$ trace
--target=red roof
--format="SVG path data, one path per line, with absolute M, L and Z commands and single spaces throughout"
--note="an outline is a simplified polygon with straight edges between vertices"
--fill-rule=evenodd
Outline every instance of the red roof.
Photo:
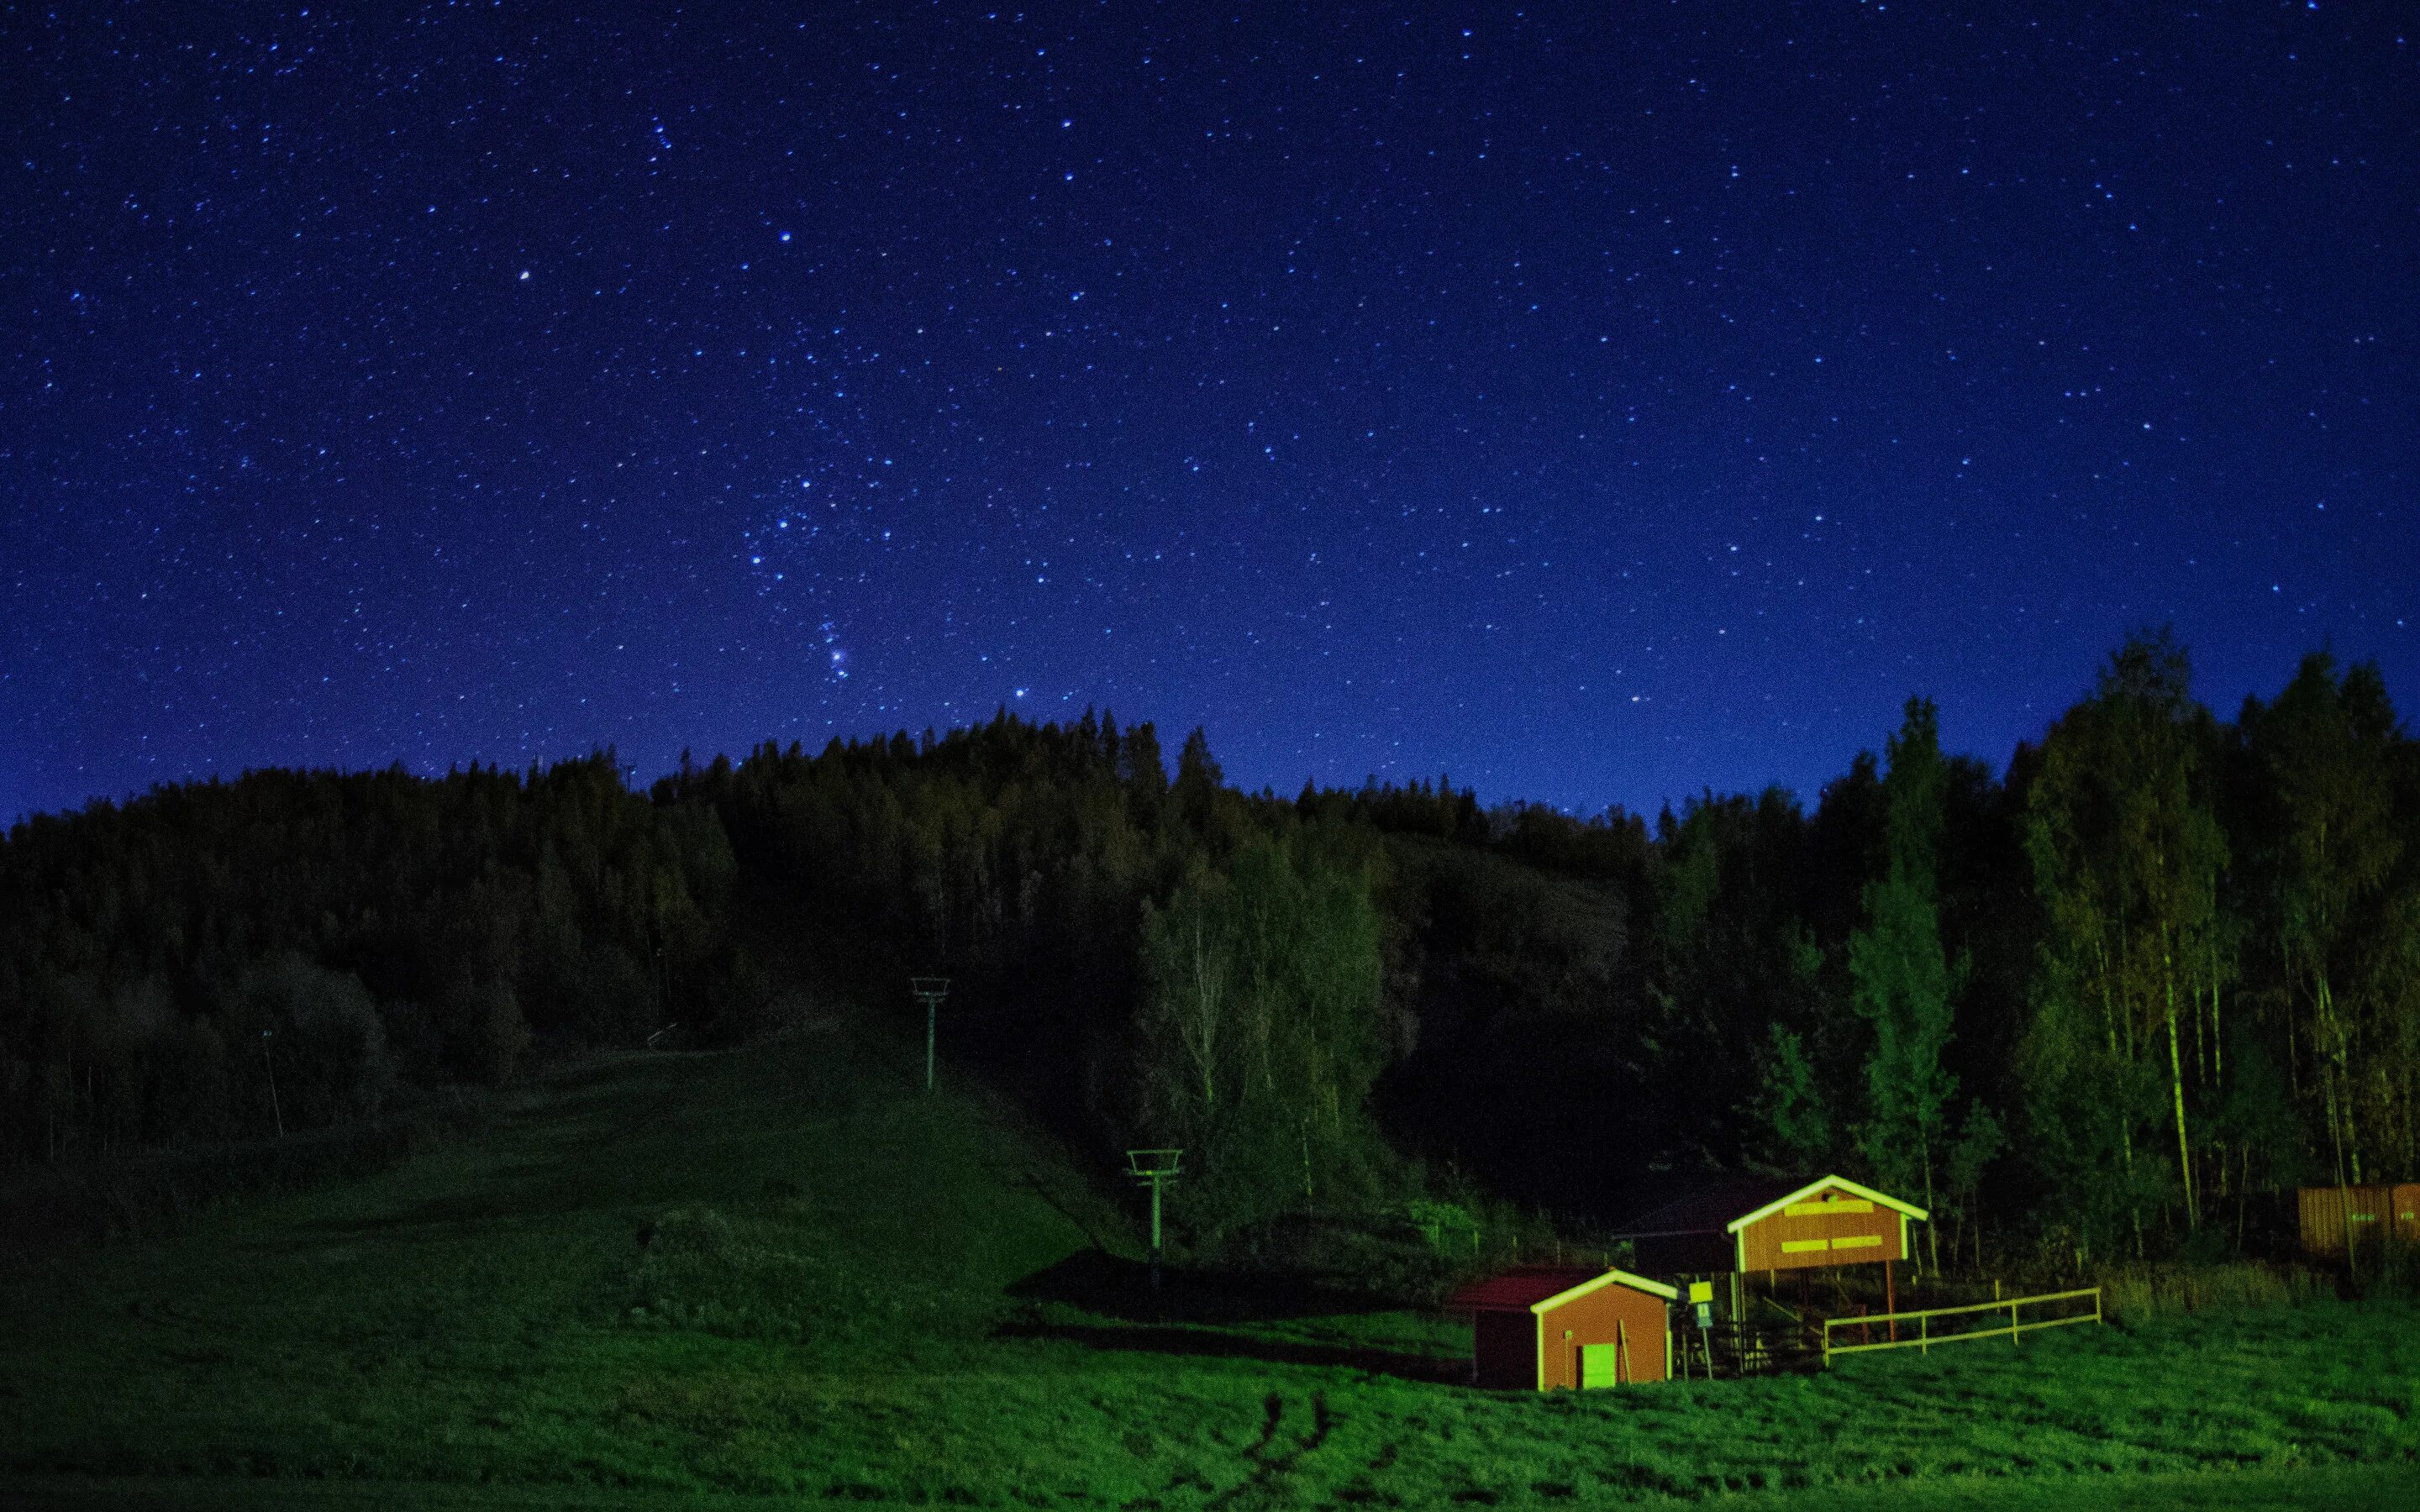
M 1527 1312 L 1533 1304 L 1606 1273 L 1603 1267 L 1539 1266 L 1519 1266 L 1466 1287 L 1446 1302 L 1449 1310 Z

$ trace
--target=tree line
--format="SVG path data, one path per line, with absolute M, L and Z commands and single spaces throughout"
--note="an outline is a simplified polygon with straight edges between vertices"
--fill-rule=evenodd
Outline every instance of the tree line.
M 639 1044 L 666 1030 L 708 1046 L 770 1034 L 828 998 L 905 1010 L 908 973 L 952 975 L 944 1043 L 1094 1149 L 1184 1146 L 1189 1235 L 1204 1247 L 1241 1242 L 1293 1214 L 1493 1199 L 1602 1222 L 1704 1170 L 1845 1171 L 1927 1204 L 1933 1264 L 2009 1250 L 2085 1259 L 2236 1242 L 2250 1192 L 2420 1172 L 2420 763 L 2375 668 L 2310 656 L 2280 694 L 2220 719 L 2193 699 L 2184 650 L 2149 633 L 2114 652 L 2089 692 L 2002 770 L 1941 749 L 1934 706 L 1911 698 L 1899 729 L 1816 795 L 1706 794 L 1654 817 L 1481 804 L 1449 779 L 1250 795 L 1230 786 L 1198 729 L 1169 765 L 1153 725 L 1021 720 L 690 762 L 640 795 L 606 754 L 523 773 L 253 773 L 20 824 L 0 845 L 0 1159 L 31 1163 L 359 1119 L 418 1087 L 509 1080 L 551 1050 Z
M 251 772 L 238 779 L 162 786 L 135 801 L 21 822 L 0 846 L 0 1160 L 50 1162 L 173 1143 L 237 1139 L 372 1118 L 398 1092 L 448 1083 L 504 1086 L 538 1046 L 633 1042 L 676 1015 L 738 1015 L 766 995 L 728 932 L 737 868 L 711 812 L 655 805 L 627 791 L 609 754 L 522 773 L 475 768 L 431 780 L 403 773 Z

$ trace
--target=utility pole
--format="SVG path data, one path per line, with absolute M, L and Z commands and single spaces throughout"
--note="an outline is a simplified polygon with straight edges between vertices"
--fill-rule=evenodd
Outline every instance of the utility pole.
M 265 1069 L 272 1102 L 272 1110 L 277 1135 L 281 1140 L 284 1134 L 282 1113 L 274 1082 L 273 1062 L 271 1053 L 271 1043 L 273 1031 L 265 1027 L 261 1032 L 261 1040 Z
M 1182 1150 L 1178 1149 L 1141 1149 L 1126 1150 L 1129 1178 L 1150 1187 L 1152 1200 L 1150 1266 L 1150 1286 L 1156 1297 L 1161 1288 L 1162 1244 L 1162 1192 L 1165 1185 L 1179 1176 Z
M 912 977 L 911 991 L 926 1009 L 927 1022 L 924 1088 L 927 1093 L 932 1092 L 935 1083 L 935 1055 L 938 1008 L 946 996 L 951 979 L 944 977 Z

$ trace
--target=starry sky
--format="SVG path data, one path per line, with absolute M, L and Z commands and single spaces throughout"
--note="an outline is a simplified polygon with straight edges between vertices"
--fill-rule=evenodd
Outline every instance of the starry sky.
M 1998 763 L 2076 698 L 2130 627 L 2172 621 L 2215 709 L 2280 687 L 2305 649 L 2377 659 L 2407 706 L 2420 700 L 2420 50 L 2399 4 L 1301 6 L 197 7 L 0 6 L 0 819 L 250 765 L 523 764 L 611 745 L 641 781 L 696 753 L 1104 706 L 1175 735 L 1198 723 L 1244 785 L 1429 777 L 1587 812 L 1783 782 L 1809 798 L 1920 691 L 1940 701 L 1946 743 Z

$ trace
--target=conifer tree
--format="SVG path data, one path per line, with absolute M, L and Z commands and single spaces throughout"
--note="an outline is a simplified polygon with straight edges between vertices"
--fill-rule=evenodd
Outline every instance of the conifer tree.
M 1936 1176 L 1947 1150 L 1948 1108 L 1958 1082 L 1943 1062 L 1952 1033 L 1953 975 L 1941 942 L 1938 899 L 1939 847 L 1947 771 L 1938 745 L 1936 710 L 1929 699 L 1910 698 L 1901 729 L 1888 744 L 1888 770 L 1884 781 L 1887 860 L 1884 874 L 1864 889 L 1864 924 L 1849 942 L 1853 1006 L 1873 1033 L 1866 1068 L 1868 1117 L 1859 1135 L 1869 1165 L 1885 1183 L 1922 1191 L 1928 1210 L 1937 1205 Z

